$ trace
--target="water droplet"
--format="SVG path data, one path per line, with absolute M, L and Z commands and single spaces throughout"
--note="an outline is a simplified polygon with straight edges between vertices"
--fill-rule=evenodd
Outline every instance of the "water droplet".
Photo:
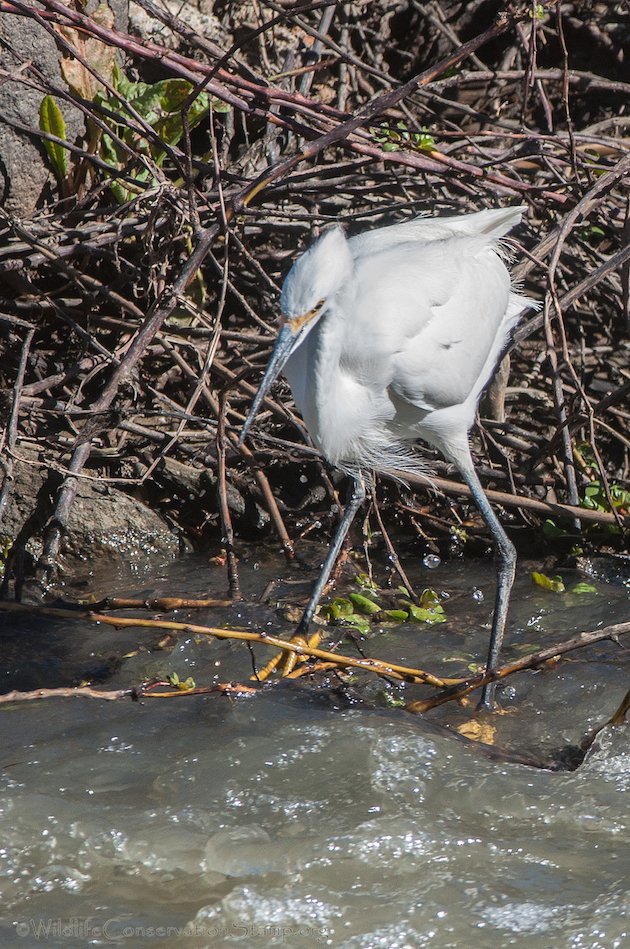
M 428 569 L 434 569 L 441 565 L 441 559 L 438 555 L 432 554 L 427 554 L 423 559 L 423 565 Z
M 299 479 L 301 484 L 306 484 L 308 480 L 306 476 L 305 475 L 301 475 Z
M 257 562 L 256 561 L 253 565 L 253 570 L 257 571 L 258 570 L 260 569 L 260 564 Z
M 477 602 L 483 602 L 484 598 L 484 595 L 481 589 L 473 588 L 472 595 L 473 599 Z

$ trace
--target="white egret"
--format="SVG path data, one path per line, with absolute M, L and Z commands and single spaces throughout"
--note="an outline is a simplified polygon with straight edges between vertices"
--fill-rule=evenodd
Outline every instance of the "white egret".
M 513 290 L 498 242 L 520 220 L 524 207 L 513 207 L 442 218 L 419 218 L 347 238 L 339 225 L 326 232 L 294 264 L 283 285 L 280 303 L 283 321 L 271 358 L 240 435 L 244 440 L 263 398 L 283 370 L 312 440 L 329 462 L 353 477 L 353 491 L 296 634 L 305 635 L 354 516 L 365 497 L 365 480 L 372 471 L 426 473 L 427 466 L 408 443 L 420 438 L 437 449 L 459 469 L 496 543 L 497 587 L 487 666 L 489 674 L 496 670 L 505 629 L 510 593 L 515 574 L 516 552 L 491 507 L 474 468 L 468 437 L 482 392 L 490 380 L 520 314 L 532 302 Z M 492 705 L 494 683 L 484 689 L 482 704 Z

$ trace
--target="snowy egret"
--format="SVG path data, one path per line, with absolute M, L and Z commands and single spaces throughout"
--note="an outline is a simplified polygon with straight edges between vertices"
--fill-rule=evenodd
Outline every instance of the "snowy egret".
M 354 516 L 365 497 L 365 481 L 371 471 L 426 474 L 427 467 L 409 444 L 419 438 L 437 449 L 459 469 L 496 543 L 497 588 L 486 671 L 495 672 L 503 639 L 517 553 L 491 507 L 474 468 L 468 437 L 482 392 L 490 380 L 520 314 L 531 302 L 513 289 L 498 241 L 520 220 L 524 207 L 513 207 L 442 218 L 419 218 L 347 238 L 339 225 L 323 234 L 294 264 L 283 285 L 280 303 L 283 321 L 271 358 L 240 435 L 245 439 L 261 402 L 280 372 L 284 371 L 311 438 L 327 460 L 353 478 L 353 491 L 296 634 L 305 635 Z M 485 687 L 481 703 L 492 706 L 494 683 Z

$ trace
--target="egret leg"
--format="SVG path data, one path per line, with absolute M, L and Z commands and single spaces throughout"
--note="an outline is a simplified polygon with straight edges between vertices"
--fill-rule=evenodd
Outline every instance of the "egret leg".
M 364 483 L 360 477 L 355 477 L 353 481 L 352 493 L 336 532 L 307 606 L 294 634 L 297 637 L 305 637 L 308 632 L 309 626 L 317 608 L 319 601 L 333 569 L 345 538 L 357 512 L 366 497 L 366 491 Z
M 459 461 L 458 466 L 469 488 L 477 506 L 493 536 L 495 543 L 495 553 L 497 573 L 497 584 L 492 626 L 486 669 L 487 673 L 494 673 L 497 668 L 504 635 L 512 586 L 514 581 L 516 564 L 516 549 L 510 541 L 489 502 L 469 456 L 468 464 L 463 464 Z M 479 707 L 493 708 L 496 683 L 490 682 L 483 688 Z

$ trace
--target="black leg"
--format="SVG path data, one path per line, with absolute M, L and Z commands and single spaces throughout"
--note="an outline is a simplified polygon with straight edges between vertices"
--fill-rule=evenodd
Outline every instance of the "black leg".
M 312 619 L 341 549 L 342 545 L 357 512 L 366 497 L 365 486 L 360 476 L 353 479 L 352 493 L 336 532 L 307 606 L 295 632 L 295 636 L 306 636 Z
M 487 525 L 492 533 L 496 547 L 497 588 L 486 671 L 491 674 L 496 671 L 504 635 L 512 586 L 514 581 L 516 565 L 516 551 L 495 514 L 487 498 L 473 466 L 471 457 L 468 465 L 464 465 L 459 461 L 458 466 Z M 484 708 L 493 708 L 496 683 L 492 682 L 483 687 L 480 704 Z

